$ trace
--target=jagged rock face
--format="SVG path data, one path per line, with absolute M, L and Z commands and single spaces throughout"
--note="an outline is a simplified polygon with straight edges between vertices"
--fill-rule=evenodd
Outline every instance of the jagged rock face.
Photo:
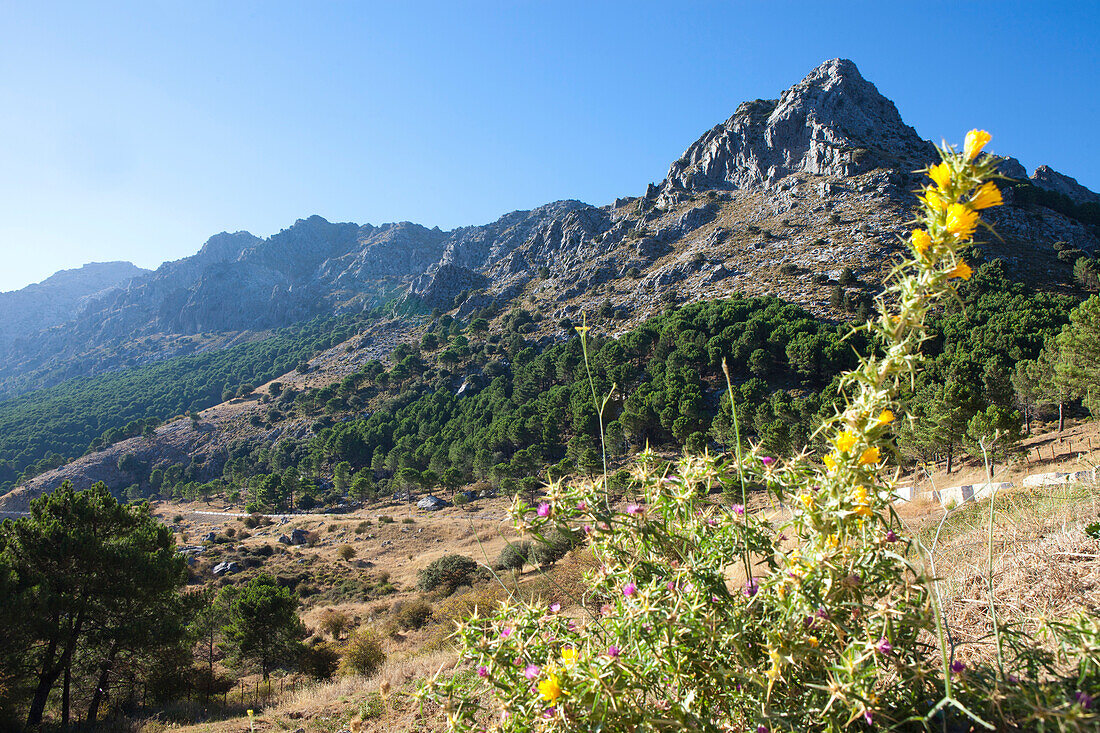
M 1031 180 L 1036 186 L 1065 195 L 1077 204 L 1094 203 L 1100 203 L 1100 195 L 1079 184 L 1075 179 L 1060 173 L 1045 165 L 1040 165 L 1031 176 Z
M 421 300 L 426 307 L 450 309 L 458 293 L 484 287 L 488 281 L 484 276 L 474 271 L 451 264 L 443 264 L 429 273 L 422 275 L 414 281 L 409 292 Z
M 66 322 L 85 303 L 104 291 L 117 287 L 134 278 L 149 272 L 128 262 L 89 263 L 80 268 L 60 271 L 41 282 L 16 291 L 0 293 L 0 358 L 5 358 L 13 341 Z
M 759 100 L 743 103 L 725 124 L 716 126 L 690 147 L 680 159 L 673 163 L 661 191 L 724 188 L 747 189 L 768 185 L 788 175 L 799 172 L 836 177 L 850 177 L 884 166 L 912 172 L 935 159 L 935 148 L 902 121 L 894 104 L 862 77 L 851 60 L 833 59 L 816 68 L 802 81 L 782 94 L 778 100 Z
M 328 260 L 318 269 L 318 279 L 332 283 L 339 288 L 356 289 L 375 286 L 379 278 L 401 279 L 420 275 L 443 256 L 446 235 L 437 228 L 429 229 L 420 225 L 407 222 L 377 226 L 366 225 L 360 228 L 355 249 L 342 256 Z

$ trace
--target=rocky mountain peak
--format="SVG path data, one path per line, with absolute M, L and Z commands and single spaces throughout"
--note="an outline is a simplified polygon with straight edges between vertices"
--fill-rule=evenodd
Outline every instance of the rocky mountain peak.
M 759 100 L 743 103 L 729 120 L 705 133 L 671 166 L 661 192 L 719 189 L 748 189 L 765 187 L 795 172 L 848 178 L 881 167 L 909 170 L 920 168 L 935 157 L 934 147 L 903 122 L 894 104 L 863 78 L 853 62 L 838 58 L 824 62 L 775 100 Z
M 1046 165 L 1040 165 L 1031 176 L 1032 183 L 1039 187 L 1065 195 L 1077 204 L 1094 203 L 1100 203 L 1100 195 L 1079 183 L 1076 179 L 1058 172 Z

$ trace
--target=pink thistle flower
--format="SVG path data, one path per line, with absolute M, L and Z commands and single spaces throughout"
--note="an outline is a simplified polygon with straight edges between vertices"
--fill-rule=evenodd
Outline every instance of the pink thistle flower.
M 539 676 L 540 670 L 539 666 L 533 664 L 529 664 L 525 669 L 523 675 L 529 680 L 534 680 Z
M 582 511 L 586 511 L 588 507 L 586 502 L 582 500 L 576 505 L 577 510 Z
M 608 647 L 607 654 L 608 657 L 614 659 L 620 656 L 621 651 L 616 645 L 612 645 Z
M 675 585 L 673 581 L 669 581 L 666 586 L 667 590 L 671 592 L 675 590 Z
M 508 627 L 504 627 L 500 632 L 500 637 L 505 638 L 509 637 L 512 633 L 512 628 Z
M 550 505 L 545 502 L 540 503 L 537 509 L 537 515 L 540 517 L 548 517 L 550 513 Z
M 756 733 L 769 733 L 769 729 L 766 725 L 761 724 L 757 726 Z
M 591 525 L 586 524 L 585 526 L 584 524 L 583 530 L 586 535 L 592 533 L 593 529 Z
M 864 711 L 864 718 L 868 726 L 873 726 L 873 715 L 872 711 L 868 709 Z
M 740 504 L 734 504 L 731 509 L 735 515 L 742 516 L 745 514 L 745 509 L 744 505 Z
M 634 595 L 637 591 L 637 587 L 632 581 L 624 586 L 623 591 L 624 596 L 629 597 Z
M 626 513 L 630 515 L 638 515 L 643 513 L 644 509 L 641 505 L 635 504 L 629 504 L 626 508 Z
M 887 542 L 897 542 L 899 539 L 898 535 L 892 530 L 889 530 L 886 535 L 885 538 Z
M 558 613 L 561 609 L 560 603 L 555 602 L 550 605 L 549 610 L 552 613 Z
M 542 714 L 542 719 L 552 719 L 556 713 L 556 709 L 553 705 L 544 710 Z
M 576 629 L 576 625 L 574 621 L 569 621 L 567 624 L 567 628 L 569 631 L 573 631 Z
M 489 674 L 488 668 L 483 665 L 478 667 L 477 672 L 478 676 L 482 678 L 488 678 Z
M 756 595 L 759 589 L 759 585 L 755 579 L 749 579 L 744 585 L 743 593 L 747 597 L 752 597 Z
M 603 616 L 610 616 L 613 612 L 613 607 L 609 604 L 603 604 L 600 609 Z
M 776 459 L 773 457 L 768 456 L 764 456 L 760 459 L 765 468 L 770 468 L 774 464 Z
M 886 638 L 882 637 L 875 645 L 875 650 L 880 654 L 885 656 L 891 654 L 893 650 L 892 646 Z

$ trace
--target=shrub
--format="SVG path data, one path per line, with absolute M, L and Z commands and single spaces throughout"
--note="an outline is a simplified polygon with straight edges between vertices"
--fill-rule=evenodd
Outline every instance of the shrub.
M 531 555 L 532 547 L 531 542 L 521 541 L 519 542 L 511 542 L 502 549 L 498 558 L 497 564 L 501 569 L 521 571 L 528 562 Z
M 393 617 L 395 625 L 402 630 L 417 630 L 426 625 L 433 615 L 433 607 L 427 600 L 421 599 L 411 601 L 399 604 L 395 607 Z
M 356 555 L 356 550 L 352 545 L 344 544 L 338 548 L 337 553 L 340 558 L 345 561 L 348 561 Z
M 380 642 L 374 631 L 365 627 L 359 627 L 344 646 L 340 666 L 341 670 L 347 674 L 357 674 L 365 676 L 370 676 L 380 669 L 386 658 Z
M 315 646 L 302 645 L 300 653 L 299 662 L 299 669 L 314 678 L 320 680 L 330 680 L 339 667 L 341 659 L 339 652 L 328 644 L 323 643 Z
M 641 500 L 622 508 L 610 507 L 600 481 L 552 482 L 538 511 L 517 502 L 512 513 L 518 528 L 541 537 L 583 525 L 599 563 L 588 590 L 602 607 L 599 617 L 579 623 L 538 602 L 508 603 L 492 616 L 472 619 L 456 632 L 463 656 L 485 682 L 466 674 L 440 677 L 424 692 L 447 710 L 450 731 L 475 731 L 502 708 L 509 711 L 496 730 L 757 730 L 826 731 L 882 729 L 1095 730 L 1099 718 L 1092 705 L 1100 691 L 1100 620 L 1086 616 L 1039 623 L 1049 642 L 1045 647 L 1016 628 L 998 625 L 990 580 L 989 614 L 996 661 L 963 663 L 943 627 L 940 587 L 921 562 L 920 549 L 889 505 L 896 487 L 881 462 L 891 448 L 901 388 L 916 380 L 929 312 L 972 272 L 961 257 L 978 222 L 977 210 L 1001 202 L 991 182 L 997 160 L 977 155 L 989 136 L 974 130 L 967 137 L 965 156 L 946 149 L 943 163 L 931 168 L 910 246 L 915 256 L 897 266 L 876 318 L 863 327 L 882 347 L 841 378 L 842 406 L 818 431 L 826 451 L 818 458 L 804 452 L 784 462 L 755 450 L 730 456 L 684 456 L 673 470 L 650 449 L 638 455 L 632 477 Z M 766 513 L 745 514 L 746 484 L 760 483 L 791 512 L 775 525 Z M 739 494 L 740 503 L 730 508 L 707 500 L 712 487 Z
M 540 566 L 550 566 L 562 558 L 580 542 L 580 533 L 565 527 L 554 527 L 542 537 L 537 538 L 532 546 L 528 557 L 531 562 Z
M 380 515 L 378 518 L 378 522 L 381 524 L 386 524 L 393 523 L 393 517 L 386 515 Z
M 426 567 L 419 571 L 417 585 L 422 591 L 429 592 L 440 588 L 445 595 L 450 595 L 454 590 L 463 585 L 471 585 L 478 569 L 477 563 L 469 557 L 455 554 L 449 554 L 439 558 L 431 563 Z
M 323 611 L 320 618 L 320 626 L 321 630 L 328 634 L 334 639 L 338 639 L 352 626 L 352 619 L 344 612 L 336 609 L 328 608 Z
M 354 531 L 358 534 L 361 534 L 367 531 L 373 524 L 368 520 L 363 520 L 357 524 Z

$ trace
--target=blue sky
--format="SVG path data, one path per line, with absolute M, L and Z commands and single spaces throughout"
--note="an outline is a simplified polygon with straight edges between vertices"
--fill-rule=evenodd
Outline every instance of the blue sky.
M 491 221 L 503 213 L 569 197 L 599 205 L 644 191 L 701 132 L 729 117 L 741 100 L 776 96 L 826 58 L 850 57 L 924 138 L 957 140 L 974 125 L 994 133 L 993 151 L 1017 156 L 1029 170 L 1044 162 L 1100 191 L 1100 93 L 1100 3 L 1069 2 L 642 2 L 281 2 L 275 1 L 0 2 L 0 291 L 14 289 L 85 262 L 123 259 L 147 267 L 192 254 L 214 232 L 243 230 L 265 237 L 310 214 L 360 223 L 406 220 L 448 228 Z

